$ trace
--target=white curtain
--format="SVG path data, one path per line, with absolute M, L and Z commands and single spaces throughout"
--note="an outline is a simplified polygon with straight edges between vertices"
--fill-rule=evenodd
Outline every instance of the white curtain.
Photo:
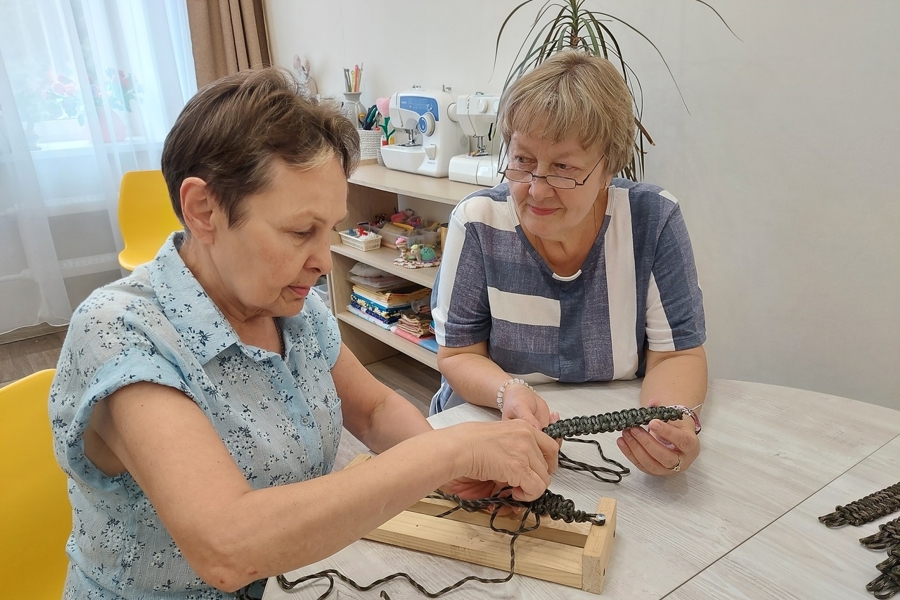
M 186 101 L 197 91 L 185 0 L 0 0 L 0 334 L 26 326 L 67 324 L 74 308 L 94 289 L 121 276 L 116 256 L 122 247 L 117 220 L 118 187 L 124 171 L 159 168 L 163 140 Z

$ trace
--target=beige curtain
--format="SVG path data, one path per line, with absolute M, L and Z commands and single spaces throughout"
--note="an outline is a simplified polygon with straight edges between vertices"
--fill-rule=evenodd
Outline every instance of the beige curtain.
M 187 0 L 188 13 L 198 88 L 223 76 L 247 69 L 271 65 L 264 15 L 263 0 Z

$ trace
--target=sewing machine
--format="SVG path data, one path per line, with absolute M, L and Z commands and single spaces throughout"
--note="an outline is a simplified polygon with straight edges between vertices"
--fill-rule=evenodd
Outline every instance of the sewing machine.
M 396 129 L 405 131 L 409 139 L 406 143 L 382 146 L 382 158 L 387 168 L 435 177 L 444 177 L 448 176 L 450 159 L 461 151 L 465 151 L 466 138 L 462 134 L 456 121 L 455 104 L 447 92 L 422 89 L 414 86 L 412 90 L 391 95 L 389 110 L 391 125 Z
M 475 149 L 453 157 L 449 164 L 449 179 L 472 184 L 493 187 L 501 182 L 502 176 L 497 172 L 499 167 L 500 136 L 496 133 L 496 121 L 500 97 L 478 93 L 459 97 L 456 104 L 457 119 L 464 134 L 474 140 Z

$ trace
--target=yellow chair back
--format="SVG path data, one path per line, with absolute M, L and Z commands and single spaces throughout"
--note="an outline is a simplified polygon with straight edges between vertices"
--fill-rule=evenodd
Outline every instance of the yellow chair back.
M 59 600 L 62 596 L 68 563 L 65 545 L 72 526 L 72 514 L 66 487 L 67 477 L 56 462 L 48 413 L 48 396 L 55 370 L 51 369 L 37 372 L 0 389 L 0 410 L 4 416 L 0 420 L 0 472 L 2 476 L 0 487 L 0 579 L 5 587 L 20 586 L 21 596 L 36 600 L 52 599 Z
M 167 188 L 161 171 L 157 170 L 125 172 L 121 182 L 118 210 L 119 224 L 124 244 L 124 248 L 118 258 L 122 268 L 132 271 L 139 265 L 151 261 L 172 232 L 183 230 L 182 225 L 175 214 L 170 201 Z

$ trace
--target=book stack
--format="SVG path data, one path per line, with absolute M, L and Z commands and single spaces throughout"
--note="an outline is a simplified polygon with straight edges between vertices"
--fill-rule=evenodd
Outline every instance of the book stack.
M 389 331 L 400 319 L 404 311 L 409 311 L 414 301 L 420 301 L 427 298 L 432 293 L 430 289 L 420 286 L 414 285 L 388 291 L 380 290 L 357 284 L 352 287 L 351 300 L 347 310 L 354 314 Z

